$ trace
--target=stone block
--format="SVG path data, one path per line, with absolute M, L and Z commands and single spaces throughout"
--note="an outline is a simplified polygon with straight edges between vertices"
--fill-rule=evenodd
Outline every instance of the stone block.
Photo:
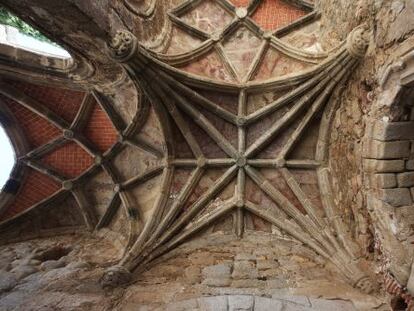
M 310 298 L 310 302 L 312 307 L 312 310 L 325 311 L 329 311 L 333 310 L 338 311 L 355 311 L 357 310 L 352 302 L 338 299 L 333 300 Z
M 280 265 L 277 261 L 269 259 L 265 259 L 263 260 L 257 260 L 257 264 L 256 262 L 257 269 L 261 270 L 274 269 L 279 267 Z
M 169 304 L 167 308 L 169 311 L 182 311 L 197 310 L 198 308 L 198 303 L 197 299 L 190 299 L 188 300 L 182 301 L 174 303 L 173 302 L 170 306 Z
M 261 297 L 255 297 L 254 310 L 255 311 L 266 311 L 270 310 L 275 311 L 279 311 L 283 310 L 283 305 L 282 301 L 274 299 L 267 298 Z
M 214 278 L 205 278 L 202 283 L 204 285 L 210 286 L 213 287 L 225 287 L 230 286 L 232 281 L 230 277 L 226 277 L 220 278 L 221 277 L 216 277 Z
M 281 292 L 277 292 L 272 295 L 272 298 L 290 302 L 295 304 L 303 306 L 308 307 L 310 306 L 310 302 L 308 297 L 306 296 L 292 295 L 283 291 L 279 291 Z
M 285 303 L 285 305 L 283 311 L 320 311 L 316 309 L 313 309 L 310 307 L 303 306 L 292 303 Z
M 253 310 L 254 302 L 254 297 L 249 295 L 234 295 L 228 297 L 228 310 L 230 311 L 234 311 Z
M 364 169 L 367 172 L 389 173 L 398 172 L 403 172 L 404 170 L 405 164 L 404 160 L 380 160 L 368 159 L 364 159 L 363 163 Z
M 215 265 L 207 267 L 202 270 L 202 274 L 204 279 L 202 283 L 202 284 L 215 287 L 220 287 L 229 286 L 231 283 L 231 265 L 229 264 L 217 264 L 219 265 Z
M 198 303 L 200 311 L 226 311 L 228 310 L 228 306 L 227 297 L 225 296 L 217 296 L 213 297 L 206 297 L 198 299 Z
M 267 282 L 256 279 L 237 279 L 239 280 L 234 280 L 231 282 L 231 286 L 234 288 L 253 288 L 257 289 L 266 287 L 266 283 Z
M 206 267 L 202 270 L 202 275 L 205 277 L 221 277 L 230 276 L 231 272 L 231 268 L 230 264 L 216 264 L 218 265 L 214 265 Z
M 254 261 L 256 260 L 256 256 L 252 254 L 246 253 L 240 253 L 235 256 L 235 260 L 238 261 Z
M 278 278 L 267 280 L 266 283 L 267 288 L 275 289 L 279 289 L 286 288 L 288 285 L 288 281 L 284 278 L 280 277 L 282 278 Z
M 393 188 L 397 187 L 397 179 L 395 174 L 389 173 L 387 174 L 375 174 L 374 176 L 375 182 L 375 186 L 378 188 Z
M 234 266 L 233 270 L 232 277 L 236 279 L 255 279 L 259 276 L 256 267 L 254 263 L 250 261 L 236 261 L 235 263 L 234 261 Z
M 402 158 L 409 157 L 410 153 L 410 141 L 394 141 L 386 142 L 375 140 L 368 140 L 364 145 L 363 152 L 363 156 L 367 158 L 382 159 L 397 159 Z
M 411 205 L 412 201 L 410 192 L 408 188 L 394 188 L 392 189 L 383 189 L 379 190 L 379 198 L 383 201 L 391 205 L 391 206 L 398 207 L 402 206 Z
M 281 272 L 281 269 L 279 268 L 275 268 L 273 269 L 259 270 L 259 276 L 260 278 L 264 278 L 269 280 L 279 276 Z
M 199 267 L 195 266 L 189 266 L 184 270 L 184 274 L 187 279 L 190 283 L 195 284 L 200 282 L 201 273 L 201 269 Z
M 406 169 L 409 170 L 413 170 L 414 172 L 414 160 L 409 160 L 407 161 L 406 162 Z
M 414 186 L 414 172 L 405 172 L 403 173 L 397 174 L 397 178 L 399 187 L 410 187 Z
M 377 140 L 385 141 L 400 140 L 407 140 L 414 139 L 414 122 L 406 121 L 408 122 L 393 122 L 377 121 L 374 125 L 371 133 L 373 138 Z
M 191 254 L 188 259 L 190 260 L 192 264 L 196 265 L 200 265 L 204 266 L 213 265 L 215 262 L 215 258 L 208 252 L 198 252 Z

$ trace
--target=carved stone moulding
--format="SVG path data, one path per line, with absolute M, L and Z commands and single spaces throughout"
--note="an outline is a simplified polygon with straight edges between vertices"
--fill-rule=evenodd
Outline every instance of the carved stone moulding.
M 117 31 L 111 42 L 107 45 L 108 49 L 108 55 L 119 62 L 124 62 L 131 58 L 135 53 L 138 46 L 138 40 L 133 34 L 128 31 L 124 30 L 119 30 L 121 31 Z
M 369 30 L 364 26 L 360 26 L 353 30 L 348 37 L 346 43 L 348 52 L 353 56 L 357 58 L 363 58 L 365 55 L 368 47 L 369 37 L 368 39 L 369 34 L 368 32 Z
M 150 18 L 154 14 L 157 3 L 157 0 L 124 0 L 124 3 L 126 7 L 134 13 L 143 18 Z

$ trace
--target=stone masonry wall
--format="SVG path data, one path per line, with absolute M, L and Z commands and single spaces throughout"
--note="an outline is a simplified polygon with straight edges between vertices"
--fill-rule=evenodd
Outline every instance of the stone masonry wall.
M 175 311 L 219 311 L 223 310 L 288 311 L 320 311 L 389 310 L 381 306 L 383 301 L 372 296 L 362 294 L 340 280 L 332 268 L 297 242 L 283 237 L 276 239 L 269 234 L 248 233 L 244 242 L 233 236 L 219 232 L 205 232 L 196 240 L 180 247 L 166 258 L 161 265 L 156 265 L 144 273 L 132 284 L 127 288 L 104 289 L 99 285 L 99 279 L 106 264 L 117 259 L 121 254 L 121 250 L 105 239 L 88 237 L 84 235 L 65 236 L 0 246 L 0 310 L 5 311 L 13 310 L 140 311 L 160 310 Z M 101 251 L 97 255 L 97 246 Z
M 392 122 L 376 121 L 371 128 L 370 138 L 364 145 L 363 151 L 364 161 L 364 170 L 368 175 L 369 187 L 375 189 L 380 199 L 394 207 L 403 207 L 413 204 L 414 186 L 414 121 L 398 122 Z
M 136 282 L 127 288 L 117 310 L 258 310 L 292 311 L 297 310 L 317 311 L 330 310 L 371 310 L 382 306 L 383 302 L 381 298 L 363 294 L 343 282 L 332 266 L 297 242 L 287 237 L 276 238 L 270 234 L 248 231 L 241 241 L 229 233 L 206 231 L 197 238 L 179 247 L 162 259 L 162 263 L 156 263 L 147 271 L 138 276 Z
M 361 24 L 368 26 L 370 30 L 370 44 L 366 56 L 337 100 L 338 109 L 334 118 L 329 149 L 333 188 L 336 194 L 335 202 L 339 208 L 346 211 L 348 218 L 343 220 L 352 224 L 351 229 L 361 247 L 361 257 L 372 260 L 377 266 L 378 282 L 384 283 L 382 272 L 390 271 L 402 286 L 406 286 L 411 271 L 412 251 L 411 239 L 412 235 L 413 201 L 411 190 L 413 183 L 412 163 L 413 155 L 413 120 L 407 112 L 406 104 L 412 97 L 405 96 L 394 102 L 395 92 L 384 89 L 383 82 L 384 72 L 390 64 L 397 63 L 400 56 L 414 47 L 413 35 L 414 3 L 410 1 L 352 1 L 340 0 L 330 1 L 320 0 L 315 3 L 321 12 L 322 45 L 326 50 L 344 39 L 351 29 Z

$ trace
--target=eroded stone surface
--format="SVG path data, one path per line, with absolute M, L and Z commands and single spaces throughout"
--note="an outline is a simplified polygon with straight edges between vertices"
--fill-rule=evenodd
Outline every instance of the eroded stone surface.
M 0 310 L 51 310 L 55 309 L 68 310 L 109 310 L 113 304 L 114 294 L 106 295 L 99 284 L 99 277 L 103 270 L 103 264 L 109 260 L 115 260 L 119 255 L 118 250 L 109 243 L 101 239 L 95 239 L 84 236 L 66 236 L 45 240 L 35 240 L 28 242 L 18 243 L 8 247 L 0 246 L 0 253 L 9 255 L 1 257 L 0 264 L 1 274 L 0 289 Z M 97 255 L 92 249 L 98 245 L 105 247 L 105 252 Z

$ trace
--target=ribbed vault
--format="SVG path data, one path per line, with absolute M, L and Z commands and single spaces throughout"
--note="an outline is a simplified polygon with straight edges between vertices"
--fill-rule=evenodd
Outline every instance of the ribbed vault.
M 122 260 L 103 276 L 103 285 L 112 285 L 128 281 L 132 272 L 142 272 L 162 256 L 196 235 L 223 222 L 228 222 L 239 239 L 249 230 L 282 233 L 307 246 L 313 254 L 331 263 L 350 284 L 368 293 L 375 287 L 359 248 L 333 199 L 328 162 L 329 133 L 335 106 L 334 100 L 366 52 L 366 29 L 360 27 L 350 33 L 347 40 L 331 51 L 323 51 L 312 31 L 299 43 L 297 30 L 317 24 L 318 13 L 313 10 L 313 4 L 306 1 L 263 1 L 191 0 L 178 3 L 168 13 L 168 30 L 158 47 L 141 44 L 134 32 L 120 28 L 107 48 L 108 57 L 122 66 L 122 75 L 104 87 L 84 89 L 95 78 L 84 62 L 81 90 L 66 90 L 7 79 L 0 82 L 1 103 L 21 130 L 24 148 L 18 155 L 19 170 L 12 177 L 2 195 L 8 196 L 1 208 L 0 228 L 6 237 L 13 226 L 23 231 L 30 221 L 41 227 L 43 216 L 53 208 L 65 212 L 75 205 L 79 212 L 70 216 L 73 221 L 56 225 L 55 229 L 75 230 L 85 227 L 97 233 L 111 231 L 119 235 L 125 248 Z M 150 18 L 158 11 L 156 1 L 141 2 L 124 0 L 124 8 L 143 19 Z M 127 90 L 137 100 L 127 108 L 128 98 L 118 95 Z M 121 68 L 112 62 L 107 68 Z

